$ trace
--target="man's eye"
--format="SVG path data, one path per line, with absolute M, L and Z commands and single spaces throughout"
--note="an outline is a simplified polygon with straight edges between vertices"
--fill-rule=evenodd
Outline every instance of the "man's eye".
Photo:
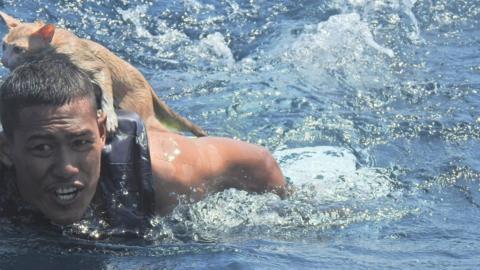
M 38 144 L 38 145 L 31 146 L 29 150 L 34 155 L 42 157 L 46 157 L 50 155 L 53 151 L 53 149 L 51 145 L 47 144 Z
M 93 144 L 93 141 L 84 139 L 73 140 L 73 147 L 78 150 L 82 151 L 83 150 L 87 150 L 91 148 Z

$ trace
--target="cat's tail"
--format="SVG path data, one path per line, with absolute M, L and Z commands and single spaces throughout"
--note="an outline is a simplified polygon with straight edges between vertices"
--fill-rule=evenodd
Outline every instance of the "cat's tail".
M 168 127 L 168 128 L 180 131 L 190 132 L 198 137 L 203 137 L 208 135 L 204 130 L 184 117 L 180 115 L 174 111 L 162 100 L 158 96 L 152 89 L 151 94 L 152 92 L 152 97 L 154 110 L 156 117 L 160 122 Z

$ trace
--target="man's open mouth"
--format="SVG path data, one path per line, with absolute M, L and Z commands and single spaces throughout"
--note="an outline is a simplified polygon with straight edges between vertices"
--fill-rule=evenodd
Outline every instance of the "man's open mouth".
M 77 194 L 79 190 L 78 188 L 74 187 L 69 187 L 67 188 L 58 188 L 55 190 L 55 194 L 59 200 L 60 199 L 62 201 L 68 201 L 74 199 Z

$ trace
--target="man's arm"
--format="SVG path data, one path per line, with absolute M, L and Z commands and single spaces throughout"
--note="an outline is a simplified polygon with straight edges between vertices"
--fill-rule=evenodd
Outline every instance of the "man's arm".
M 255 192 L 272 191 L 283 197 L 285 193 L 285 181 L 277 163 L 265 148 L 236 140 L 226 138 L 206 137 L 191 139 L 174 133 L 161 131 L 149 130 L 149 139 L 151 159 L 155 185 L 157 209 L 160 214 L 167 214 L 177 203 L 179 195 L 185 195 L 188 199 L 199 200 L 207 193 L 215 192 L 230 188 L 235 188 Z
M 207 180 L 213 191 L 219 191 L 230 188 L 236 188 L 259 193 L 267 191 L 272 191 L 283 197 L 285 192 L 285 183 L 284 178 L 277 163 L 269 152 L 263 147 L 241 141 L 226 138 L 212 137 L 204 137 L 195 140 L 196 144 L 201 148 L 207 147 L 214 150 L 204 154 L 209 156 L 204 159 L 217 159 L 212 161 L 211 177 Z

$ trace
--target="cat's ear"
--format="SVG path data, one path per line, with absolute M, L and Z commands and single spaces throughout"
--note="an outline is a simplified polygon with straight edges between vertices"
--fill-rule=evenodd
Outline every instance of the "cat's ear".
M 8 27 L 8 29 L 11 29 L 16 27 L 22 23 L 18 20 L 5 13 L 1 11 L 0 12 L 0 23 L 2 23 Z
M 55 26 L 52 24 L 47 24 L 43 26 L 38 30 L 31 35 L 31 38 L 38 39 L 46 44 L 52 43 L 51 42 L 55 33 Z
M 55 33 L 55 26 L 52 24 L 46 24 L 36 31 L 30 35 L 29 40 L 29 48 L 34 49 L 39 48 L 43 48 L 50 45 L 51 42 Z

